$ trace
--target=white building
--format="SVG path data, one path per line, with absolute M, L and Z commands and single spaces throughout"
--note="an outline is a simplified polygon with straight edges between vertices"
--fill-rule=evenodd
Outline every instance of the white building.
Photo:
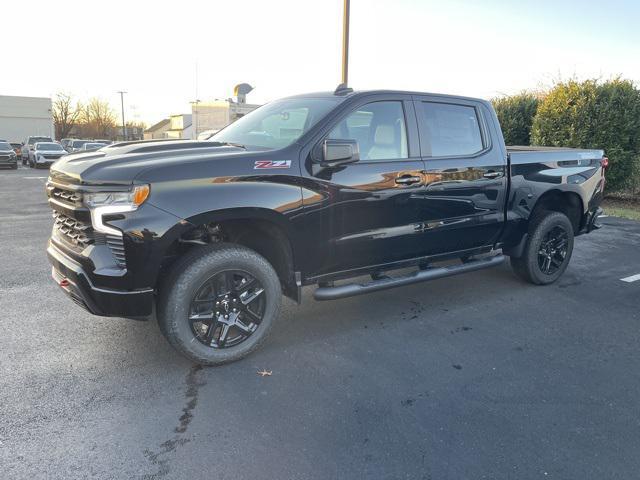
M 171 123 L 170 119 L 164 119 L 159 122 L 153 125 L 144 131 L 144 140 L 161 139 L 167 138 L 167 131 L 171 128 Z
M 208 102 L 192 102 L 192 113 L 194 129 L 193 138 L 198 138 L 199 134 L 209 131 L 217 131 L 260 106 L 256 104 L 250 104 L 246 103 L 246 96 L 254 89 L 248 84 L 242 83 L 234 86 L 234 91 L 235 101 L 232 97 L 225 100 L 216 100 Z
M 164 119 L 150 127 L 144 131 L 144 140 L 159 139 L 189 139 L 193 138 L 193 134 L 192 115 L 188 114 L 178 114 L 172 115 L 167 119 Z
M 192 114 L 178 114 L 176 115 L 170 115 L 170 127 L 167 133 L 167 138 L 180 139 L 188 139 L 193 138 Z
M 21 142 L 25 140 L 27 136 L 33 136 L 37 135 L 55 138 L 55 131 L 52 113 L 52 103 L 51 98 L 39 97 L 0 96 L 0 139 L 6 140 L 12 142 Z
M 226 100 L 216 100 L 208 102 L 200 102 L 192 104 L 192 113 L 194 128 L 194 139 L 199 134 L 205 131 L 212 130 L 218 130 L 222 128 L 255 109 L 261 105 L 234 102 L 231 98 Z

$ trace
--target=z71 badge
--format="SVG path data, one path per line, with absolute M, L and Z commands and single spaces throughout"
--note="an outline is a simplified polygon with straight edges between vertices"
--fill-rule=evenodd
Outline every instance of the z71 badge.
M 290 168 L 291 164 L 291 160 L 287 160 L 271 161 L 264 160 L 262 161 L 255 161 L 254 165 L 254 169 L 271 169 L 286 168 Z

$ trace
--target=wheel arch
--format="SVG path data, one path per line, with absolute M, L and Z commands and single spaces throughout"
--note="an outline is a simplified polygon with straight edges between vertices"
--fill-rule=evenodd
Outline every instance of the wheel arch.
M 575 236 L 580 230 L 583 217 L 584 208 L 583 201 L 580 195 L 571 191 L 564 191 L 557 189 L 553 189 L 544 193 L 536 202 L 528 218 L 530 221 L 539 212 L 542 210 L 556 211 L 562 213 L 568 217 L 573 227 Z
M 296 258 L 294 250 L 295 240 L 295 233 L 286 217 L 278 212 L 262 208 L 231 208 L 229 209 L 201 213 L 185 219 L 190 227 L 182 231 L 167 250 L 168 255 L 180 256 L 184 254 L 184 250 L 195 244 L 212 243 L 221 241 L 240 244 L 255 251 L 267 259 L 275 269 L 281 282 L 284 294 L 295 301 L 300 302 L 300 291 L 298 278 L 296 272 Z M 169 262 L 163 269 L 167 269 Z

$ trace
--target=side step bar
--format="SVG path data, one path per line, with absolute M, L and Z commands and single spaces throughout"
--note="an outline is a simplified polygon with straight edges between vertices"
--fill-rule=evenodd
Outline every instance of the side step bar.
M 365 283 L 359 284 L 354 283 L 330 287 L 321 287 L 315 290 L 314 297 L 317 300 L 333 300 L 402 286 L 420 282 L 433 280 L 446 277 L 501 265 L 505 260 L 505 256 L 501 255 L 496 256 L 474 260 L 467 263 L 426 269 L 417 271 L 402 277 L 385 277 Z

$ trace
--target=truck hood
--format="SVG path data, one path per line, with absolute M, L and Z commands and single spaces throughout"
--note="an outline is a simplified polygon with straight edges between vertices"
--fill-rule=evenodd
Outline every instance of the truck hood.
M 131 184 L 142 172 L 155 168 L 195 162 L 206 162 L 221 157 L 246 153 L 241 147 L 223 145 L 217 142 L 205 141 L 154 141 L 126 142 L 110 145 L 95 151 L 68 154 L 60 158 L 51 168 L 50 175 L 53 180 L 65 183 L 100 185 L 114 185 Z

